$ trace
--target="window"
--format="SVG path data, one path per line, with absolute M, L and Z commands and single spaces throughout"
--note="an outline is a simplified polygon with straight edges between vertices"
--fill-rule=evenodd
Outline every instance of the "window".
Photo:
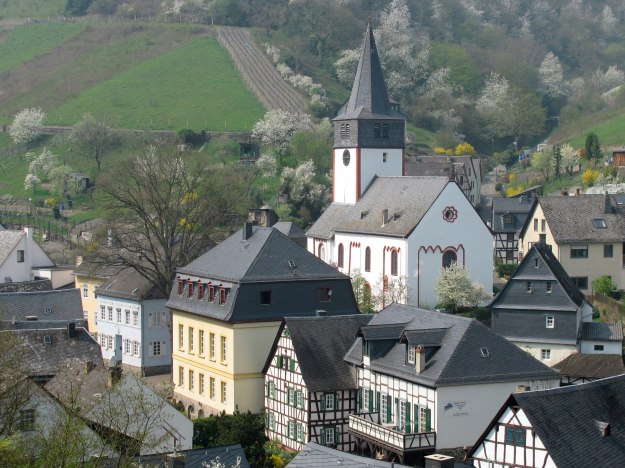
M 112 322 L 113 320 L 113 310 L 112 306 L 108 306 L 107 308 L 108 314 L 108 320 Z
M 571 279 L 576 286 L 580 289 L 588 289 L 588 277 L 571 277 Z
M 371 270 L 371 250 L 368 246 L 365 251 L 365 272 L 370 272 Z
M 179 366 L 178 385 L 182 387 L 183 385 L 184 387 L 184 367 L 180 366 Z
M 593 225 L 595 228 L 602 229 L 607 228 L 607 226 L 604 219 L 600 219 L 600 218 L 598 219 L 593 219 Z
M 219 299 L 220 297 L 219 303 L 220 305 L 224 305 L 226 303 L 227 295 L 227 291 L 225 288 L 221 287 L 219 289 Z
M 291 406 L 295 406 L 296 404 L 296 394 L 295 389 L 291 388 L 287 388 L 287 397 L 288 405 Z
M 533 220 L 533 228 L 535 232 L 538 232 L 538 220 L 539 219 L 535 218 Z
M 194 282 L 190 281 L 189 280 L 188 285 L 187 292 L 188 298 L 192 298 L 194 295 L 194 286 L 195 286 Z
M 507 426 L 505 432 L 506 444 L 510 445 L 514 445 L 518 447 L 524 447 L 526 443 L 525 441 L 526 437 L 526 430 L 522 428 L 516 427 Z
M 323 429 L 323 433 L 322 444 L 327 446 L 330 445 L 335 445 L 336 441 L 335 437 L 336 433 L 335 427 L 328 427 Z
M 549 315 L 547 316 L 546 317 L 546 328 L 554 328 L 555 326 L 555 317 L 550 315 Z
M 215 288 L 210 284 L 206 287 L 208 287 L 209 301 L 210 303 L 214 303 L 215 299 Z
M 384 152 L 382 156 L 382 162 L 385 163 L 387 162 L 388 153 Z
M 304 434 L 303 425 L 301 424 L 296 424 L 296 433 L 297 441 L 301 441 L 300 442 L 304 440 Z
M 407 362 L 410 364 L 415 364 L 416 352 L 416 351 L 415 347 L 408 344 L 407 347 Z
M 205 341 L 204 336 L 205 338 L 205 334 L 204 330 L 199 330 L 199 355 L 203 355 L 204 353 L 205 345 Z
M 326 287 L 321 287 L 317 289 L 317 301 L 320 302 L 330 302 L 332 293 L 331 294 L 331 289 Z
M 193 327 L 189 327 L 188 330 L 188 349 L 189 353 L 193 353 L 194 351 L 194 329 Z
M 189 375 L 189 378 L 188 387 L 190 391 L 193 391 L 194 389 L 194 370 L 189 369 L 191 370 L 188 371 Z
M 84 283 L 82 285 L 82 289 L 83 297 L 88 297 L 88 284 Z
M 514 216 L 511 214 L 507 214 L 503 216 L 503 221 L 504 225 L 510 225 L 514 224 Z
M 198 292 L 198 300 L 201 301 L 203 300 L 205 287 L 201 282 L 198 282 L 197 288 Z
M 287 434 L 288 438 L 293 439 L 295 438 L 295 422 L 290 420 L 288 421 Z
M 539 266 L 539 260 L 540 259 L 536 258 L 534 260 L 534 268 L 538 268 Z
M 273 399 L 275 399 L 275 386 L 274 382 L 270 381 L 269 381 L 267 385 L 267 396 Z
M 379 124 L 374 124 L 374 138 L 376 139 L 380 139 L 381 137 L 381 125 Z
M 203 373 L 199 373 L 199 388 L 198 390 L 199 394 L 203 394 L 205 389 L 205 377 Z
M 184 288 L 184 282 L 182 279 L 178 279 L 178 286 L 177 291 L 179 296 L 181 296 L 183 294 Z
M 570 254 L 570 258 L 588 258 L 588 246 L 586 245 L 572 245 L 571 247 Z
M 333 394 L 324 394 L 323 399 L 324 397 L 325 409 L 326 411 L 330 411 L 335 409 L 335 395 Z
M 24 250 L 17 250 L 17 262 L 20 263 L 24 262 Z
M 342 123 L 340 127 L 340 135 L 341 139 L 344 139 L 349 138 L 350 134 L 350 124 L 348 123 Z
M 222 403 L 226 403 L 227 401 L 227 383 L 222 381 L 221 384 L 221 401 Z
M 368 412 L 371 404 L 370 397 L 370 391 L 366 389 L 363 389 L 362 396 L 363 394 L 362 403 L 362 411 L 364 412 Z
M 549 349 L 541 349 L 541 360 L 550 360 L 551 358 L 551 350 Z
M 380 414 L 383 423 L 390 423 L 389 412 L 390 407 L 388 403 L 388 395 L 382 394 L 380 400 Z
M 391 253 L 391 260 L 390 273 L 393 277 L 398 275 L 398 255 L 396 250 L 392 250 Z
M 370 356 L 370 354 L 371 342 L 363 339 L 363 355 L 366 356 Z
M 113 336 L 109 335 L 108 337 L 107 335 L 107 349 L 109 350 L 113 349 Z
M 123 322 L 122 321 L 122 312 L 121 308 L 116 308 L 116 321 L 119 323 Z
M 342 243 L 341 242 L 338 246 L 338 250 L 337 261 L 339 269 L 344 267 L 344 247 Z
M 268 412 L 270 413 L 267 413 L 267 423 L 266 421 L 267 427 L 271 430 L 275 430 L 275 415 L 276 414 Z
M 125 324 L 129 325 L 130 323 L 130 311 L 129 309 L 125 309 Z
M 21 431 L 34 431 L 35 429 L 36 416 L 35 409 L 26 409 L 24 410 L 20 410 L 19 415 L 19 420 L 18 424 Z
M 604 351 L 604 345 L 594 345 L 594 351 Z
M 138 311 L 133 311 L 133 326 L 138 327 L 139 325 L 139 316 Z
M 133 355 L 138 356 L 140 356 L 140 343 L 137 341 L 133 341 Z
M 105 320 L 105 306 L 103 305 L 100 306 L 101 314 L 101 320 Z
M 126 339 L 125 341 L 124 339 L 124 350 L 125 354 L 130 354 L 131 352 L 131 344 L 130 340 Z
M 546 223 L 545 219 L 541 219 L 541 232 L 543 232 L 544 233 L 546 229 Z
M 226 338 L 225 336 L 221 336 L 221 360 L 222 362 L 226 361 L 227 357 L 227 343 Z
M 419 414 L 420 432 L 427 432 L 431 431 L 431 409 L 423 406 L 419 407 Z
M 183 324 L 179 324 L 178 329 L 178 346 L 181 351 L 184 347 L 184 326 Z
M 382 138 L 387 139 L 389 138 L 389 129 L 388 124 L 382 124 Z
M 344 150 L 342 159 L 344 166 L 349 166 L 351 158 L 351 156 L 349 150 L 345 149 L 347 150 Z
M 604 258 L 612 258 L 613 256 L 613 245 L 611 244 L 605 244 L 603 247 L 603 252 Z
M 210 359 L 215 359 L 215 335 L 214 333 L 210 333 L 209 336 L 209 342 L 210 350 L 209 355 Z
M 160 356 L 161 354 L 161 342 L 159 341 L 155 341 L 157 342 L 153 342 L 152 347 L 152 354 L 155 356 Z
M 297 391 L 296 394 L 296 406 L 299 408 L 303 409 L 304 407 L 304 395 L 302 391 Z
M 457 256 L 455 251 L 451 250 L 448 250 L 443 253 L 442 262 L 443 269 L 444 268 L 448 268 L 457 261 Z
M 260 291 L 260 304 L 263 305 L 271 305 L 271 290 L 267 290 L 263 291 Z
M 532 291 L 532 285 L 531 281 L 527 281 L 526 284 L 526 291 L 527 293 L 531 293 Z
M 209 397 L 214 400 L 215 399 L 216 389 L 216 380 L 214 377 L 210 377 L 209 380 Z

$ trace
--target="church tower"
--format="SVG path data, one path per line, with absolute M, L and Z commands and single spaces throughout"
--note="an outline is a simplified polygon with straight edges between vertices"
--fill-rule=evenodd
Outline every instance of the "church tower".
M 376 176 L 404 176 L 405 132 L 405 119 L 399 112 L 398 106 L 392 106 L 389 99 L 370 21 L 364 38 L 354 83 L 349 100 L 334 120 L 333 179 L 333 202 L 338 203 L 355 204 Z

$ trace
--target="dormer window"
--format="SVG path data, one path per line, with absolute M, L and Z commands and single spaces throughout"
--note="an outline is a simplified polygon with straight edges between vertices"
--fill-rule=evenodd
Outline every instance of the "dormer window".
M 415 364 L 415 361 L 416 351 L 414 346 L 407 345 L 407 360 L 408 364 Z
M 215 289 L 210 283 L 207 285 L 208 289 L 208 293 L 209 297 L 208 299 L 210 303 L 213 303 L 215 300 Z
M 179 296 L 182 296 L 184 289 L 184 280 L 183 280 L 179 278 L 178 281 L 178 287 L 177 291 Z
M 503 221 L 504 225 L 512 225 L 514 222 L 514 216 L 511 214 L 507 214 L 503 216 Z
M 198 282 L 197 290 L 198 292 L 198 300 L 201 301 L 203 300 L 204 294 L 204 285 L 200 282 Z
M 363 337 L 363 355 L 366 356 L 370 356 L 371 346 L 370 341 L 366 340 Z
M 17 250 L 17 262 L 19 263 L 23 263 L 24 261 L 24 250 Z
M 382 138 L 384 139 L 388 139 L 389 137 L 389 129 L 388 124 L 382 124 Z
M 379 124 L 374 124 L 374 138 L 376 139 L 380 139 L 381 137 L 381 125 Z
M 187 290 L 188 298 L 192 298 L 194 295 L 194 284 L 193 282 L 189 280 Z

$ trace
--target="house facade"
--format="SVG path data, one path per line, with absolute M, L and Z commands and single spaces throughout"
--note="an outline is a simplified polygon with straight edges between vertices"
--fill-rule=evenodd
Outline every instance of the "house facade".
M 518 389 L 543 389 L 557 386 L 559 382 L 557 373 L 525 353 L 475 320 L 411 307 L 393 304 L 376 315 L 369 324 L 360 328 L 359 336 L 344 358 L 356 368 L 358 388 L 358 413 L 349 416 L 349 431 L 356 440 L 356 449 L 359 453 L 404 463 L 417 463 L 436 450 L 456 448 L 471 444 L 479 435 L 479 427 L 484 427 L 508 395 Z
M 356 314 L 347 316 L 292 318 L 287 318 L 278 333 L 278 338 L 271 351 L 263 372 L 265 379 L 265 400 L 266 436 L 272 440 L 277 439 L 282 446 L 299 451 L 311 442 L 349 452 L 355 447 L 348 430 L 348 415 L 356 411 L 357 390 L 355 374 L 342 359 L 354 340 L 359 327 L 371 321 L 372 315 Z
M 539 467 L 559 467 L 620 466 L 625 463 L 625 454 L 622 449 L 625 444 L 624 434 L 619 429 L 622 423 L 621 415 L 625 409 L 625 376 L 621 375 L 590 383 L 546 390 L 512 394 L 497 412 L 468 454 L 474 466 L 480 468 L 505 468 L 510 466 Z
M 609 276 L 619 289 L 625 289 L 624 251 L 625 227 L 625 213 L 613 195 L 579 195 L 573 197 L 561 196 L 541 197 L 536 200 L 520 233 L 519 259 L 528 253 L 532 245 L 541 241 L 549 245 L 554 255 L 579 289 L 585 294 L 591 293 L 592 282 L 600 276 Z
M 348 103 L 334 120 L 333 185 L 333 200 L 307 233 L 309 251 L 346 274 L 353 275 L 357 269 L 363 275 L 367 288 L 375 294 L 384 295 L 383 305 L 396 301 L 433 306 L 438 302 L 433 287 L 443 267 L 455 262 L 462 263 L 473 280 L 481 283 L 488 292 L 492 289 L 492 263 L 483 253 L 492 249 L 492 235 L 458 185 L 447 177 L 405 177 L 405 120 L 389 102 L 372 31 L 370 25 L 365 35 L 355 80 Z M 390 291 L 400 291 L 396 294 L 384 294 Z
M 81 297 L 83 313 L 87 320 L 88 329 L 92 334 L 96 334 L 98 330 L 97 326 L 99 313 L 99 308 L 96 293 L 97 288 L 99 287 L 112 276 L 120 271 L 122 267 L 99 266 L 93 265 L 83 260 L 82 257 L 78 257 L 74 274 L 74 282 L 75 288 L 79 289 Z
M 37 243 L 33 238 L 34 228 L 27 227 L 20 231 L 4 230 L 0 230 L 0 282 L 15 282 L 30 281 L 39 277 L 33 271 L 39 269 L 49 269 L 55 267 L 54 263 Z
M 200 416 L 223 411 L 231 414 L 234 410 L 259 412 L 264 406 L 264 381 L 262 372 L 283 317 L 315 316 L 317 310 L 323 310 L 328 315 L 342 315 L 358 313 L 349 278 L 316 258 L 276 229 L 256 226 L 246 222 L 245 227 L 197 259 L 177 271 L 177 277 L 167 304 L 172 314 L 173 331 L 172 368 L 176 400 L 183 402 L 189 415 Z
M 528 216 L 528 214 L 533 205 L 533 199 L 527 196 L 506 198 L 496 197 L 492 199 L 492 207 L 491 228 L 494 234 L 494 252 L 496 261 L 506 264 L 516 264 L 518 261 L 518 246 L 519 234 Z
M 110 360 L 115 356 L 115 347 L 117 342 L 122 347 L 121 354 L 123 364 L 137 368 L 145 375 L 164 373 L 171 371 L 171 349 L 170 316 L 165 304 L 165 300 L 146 279 L 142 277 L 133 269 L 127 268 L 112 276 L 97 289 L 97 339 L 101 346 L 103 358 Z
M 539 242 L 533 245 L 498 296 L 491 303 L 491 326 L 493 330 L 543 362 L 552 366 L 570 355 L 581 351 L 582 330 L 586 328 L 588 337 L 592 336 L 595 326 L 592 322 L 592 305 L 588 303 L 580 290 L 568 275 L 551 250 L 547 245 Z M 583 351 L 590 352 L 595 343 L 588 342 Z M 597 348 L 597 353 L 605 350 Z

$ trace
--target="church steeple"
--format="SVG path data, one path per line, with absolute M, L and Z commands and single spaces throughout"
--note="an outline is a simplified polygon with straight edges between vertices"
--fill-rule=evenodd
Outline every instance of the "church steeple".
M 391 114 L 391 108 L 380 61 L 378 54 L 370 20 L 369 20 L 363 42 L 356 74 L 350 97 L 345 110 L 346 114 L 357 113 L 361 108 L 366 111 L 373 114 L 386 115 Z

